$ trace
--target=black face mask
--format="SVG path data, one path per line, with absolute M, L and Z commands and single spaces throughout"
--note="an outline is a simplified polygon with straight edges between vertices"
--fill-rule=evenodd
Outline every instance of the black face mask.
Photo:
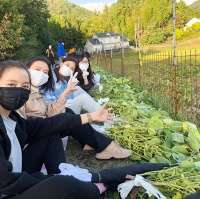
M 16 110 L 22 107 L 29 98 L 30 90 L 25 89 L 20 87 L 0 87 L 0 104 L 4 109 L 9 110 Z

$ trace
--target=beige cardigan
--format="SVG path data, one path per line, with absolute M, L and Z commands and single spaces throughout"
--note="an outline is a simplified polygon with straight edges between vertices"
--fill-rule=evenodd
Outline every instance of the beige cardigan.
M 60 113 L 64 113 L 65 111 L 65 107 L 66 99 L 59 99 L 59 101 L 52 102 L 48 104 L 45 100 L 42 93 L 39 90 L 38 92 L 33 90 L 31 90 L 31 93 L 28 100 L 25 104 L 24 106 L 17 110 L 17 111 L 22 117 L 27 118 L 44 117 L 42 118 L 50 117 L 56 115 Z

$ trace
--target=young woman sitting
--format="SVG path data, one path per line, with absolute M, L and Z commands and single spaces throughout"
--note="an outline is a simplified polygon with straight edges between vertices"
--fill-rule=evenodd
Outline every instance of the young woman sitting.
M 76 67 L 77 63 L 77 62 L 74 57 L 68 56 L 67 57 L 63 59 L 63 60 L 55 70 L 54 68 L 53 76 L 55 84 L 55 89 L 47 89 L 43 87 L 41 89 L 47 102 L 50 103 L 58 100 L 63 92 L 67 87 L 68 83 L 71 73 L 73 73 Z M 71 94 L 67 96 L 67 102 L 65 106 L 68 107 L 73 110 L 76 114 L 80 114 L 81 111 L 90 112 L 97 111 L 100 106 L 92 97 L 81 88 L 78 86 L 76 86 L 76 91 L 75 91 Z M 50 79 L 48 79 L 48 82 L 53 81 Z M 37 58 L 38 57 L 34 58 L 37 59 Z

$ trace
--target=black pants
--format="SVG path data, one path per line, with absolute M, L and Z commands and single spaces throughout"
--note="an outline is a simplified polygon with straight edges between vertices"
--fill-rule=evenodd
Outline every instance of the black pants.
M 69 198 L 79 199 L 81 195 L 81 199 L 98 199 L 100 194 L 98 190 L 93 183 L 88 183 L 80 181 L 72 177 L 68 176 L 55 176 L 44 180 L 21 194 L 18 196 L 10 197 L 14 199 L 37 198 L 58 199 L 56 198 L 71 199 Z M 26 172 L 33 173 L 39 171 L 43 162 L 45 163 L 48 173 L 56 174 L 60 172 L 58 168 L 59 164 L 65 161 L 65 156 L 63 148 L 61 139 L 59 135 L 51 135 L 53 136 L 46 137 L 42 139 L 28 145 L 23 152 L 23 171 L 28 171 Z M 135 164 L 118 168 L 106 169 L 97 173 L 92 173 L 92 182 L 101 182 L 107 184 L 111 190 L 116 190 L 118 184 L 125 181 L 126 174 L 134 175 L 154 170 L 158 170 L 169 167 L 171 166 L 167 164 L 151 163 L 142 163 L 140 164 Z M 98 177 L 101 176 L 101 179 Z
M 200 192 L 198 192 L 196 193 L 186 197 L 185 199 L 200 199 Z
M 15 199 L 80 199 L 80 195 L 82 199 L 99 199 L 100 195 L 98 188 L 92 183 L 88 182 L 84 182 L 70 176 L 61 176 L 53 176 L 48 178 L 44 180 L 32 187 L 17 196 L 10 197 L 8 198 Z M 61 138 L 59 134 L 45 137 L 28 145 L 23 151 L 22 155 L 22 159 L 23 171 L 27 171 L 28 173 L 32 173 L 40 171 L 42 164 L 44 163 L 46 167 L 48 174 L 55 174 L 60 173 L 58 167 L 60 163 L 66 162 L 65 155 Z
M 58 133 L 57 135 L 53 135 L 45 137 L 28 145 L 23 151 L 22 156 L 22 169 L 23 171 L 27 171 L 28 173 L 32 173 L 40 171 L 43 164 L 44 162 L 48 174 L 57 174 L 60 172 L 58 168 L 58 167 L 60 163 L 64 163 L 66 162 L 65 153 L 63 147 L 62 140 Z
M 84 124 L 84 125 L 73 128 L 70 132 L 66 129 L 61 133 L 61 137 L 71 136 L 75 139 L 79 141 L 82 145 L 87 144 L 96 150 L 98 153 L 103 151 L 112 141 L 112 139 L 107 137 L 106 137 L 92 128 L 93 127 L 89 124 Z M 66 107 L 66 112 L 71 112 L 69 113 L 75 114 L 71 109 L 67 108 Z M 56 117 L 55 115 L 54 117 Z
M 81 199 L 98 199 L 100 198 L 100 194 L 98 188 L 93 183 L 80 181 L 73 177 L 69 176 L 61 176 L 57 175 L 59 176 L 54 176 L 46 179 L 27 190 L 17 196 L 9 197 L 9 199 Z

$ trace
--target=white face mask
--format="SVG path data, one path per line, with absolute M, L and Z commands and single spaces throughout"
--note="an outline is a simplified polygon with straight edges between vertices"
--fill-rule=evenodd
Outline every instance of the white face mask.
M 84 72 L 86 72 L 89 67 L 89 63 L 79 63 L 79 68 Z
M 38 87 L 44 84 L 48 81 L 49 76 L 46 74 L 40 71 L 34 70 L 29 69 L 29 70 L 31 77 L 31 82 L 33 86 Z
M 63 65 L 61 69 L 60 67 L 59 73 L 63 76 L 70 76 L 73 72 L 70 68 L 65 65 Z

